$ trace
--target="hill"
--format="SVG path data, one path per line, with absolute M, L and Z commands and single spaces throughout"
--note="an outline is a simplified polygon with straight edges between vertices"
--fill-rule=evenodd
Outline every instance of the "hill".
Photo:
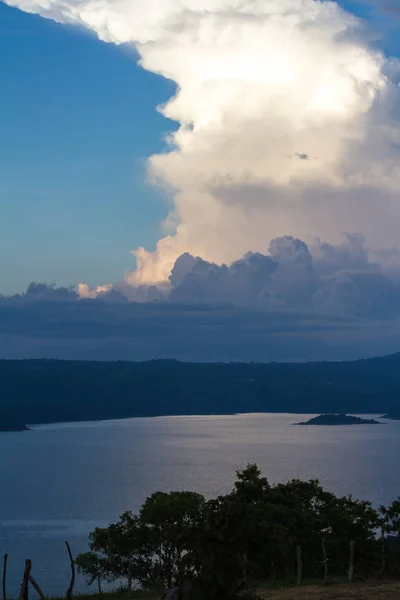
M 0 360 L 0 423 L 21 424 L 119 418 L 141 416 L 196 414 L 230 414 L 238 412 L 341 413 L 398 413 L 400 409 L 400 353 L 392 356 L 343 363 L 261 364 L 234 363 L 230 364 L 182 363 L 172 360 L 137 363 L 129 362 L 102 362 L 35 360 Z

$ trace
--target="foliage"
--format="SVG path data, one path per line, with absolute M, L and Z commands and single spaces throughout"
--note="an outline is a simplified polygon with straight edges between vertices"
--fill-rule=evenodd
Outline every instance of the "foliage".
M 96 578 L 99 582 L 103 578 L 110 579 L 110 574 L 109 565 L 106 559 L 100 555 L 94 552 L 87 552 L 79 555 L 75 560 L 79 572 L 86 576 L 88 585 L 92 585 Z
M 205 500 L 201 495 L 190 492 L 175 492 L 167 493 L 157 492 L 146 500 L 137 516 L 128 511 L 122 514 L 119 521 L 104 528 L 96 528 L 90 536 L 89 543 L 91 552 L 78 556 L 77 561 L 80 571 L 89 577 L 96 577 L 99 573 L 109 581 L 124 577 L 128 577 L 128 586 L 134 580 L 146 589 L 153 587 L 170 588 L 179 576 L 183 557 L 186 553 L 183 542 L 185 531 L 200 521 Z
M 400 497 L 392 502 L 392 504 L 388 507 L 380 506 L 380 524 L 386 534 L 394 534 L 400 537 Z
M 270 485 L 256 465 L 249 465 L 239 473 L 231 493 L 206 501 L 201 495 L 189 492 L 155 493 L 147 499 L 138 514 L 124 513 L 118 522 L 104 529 L 96 529 L 90 536 L 91 553 L 77 558 L 80 568 L 93 577 L 96 572 L 109 579 L 131 575 L 143 588 L 169 588 L 179 584 L 186 597 L 195 600 L 233 600 L 254 588 L 257 581 L 278 578 L 286 579 L 294 577 L 296 569 L 296 547 L 301 546 L 305 572 L 308 577 L 322 576 L 324 565 L 328 565 L 330 577 L 341 576 L 347 572 L 349 560 L 349 543 L 356 542 L 356 567 L 359 575 L 378 572 L 380 562 L 380 545 L 376 538 L 376 531 L 384 522 L 385 532 L 400 534 L 400 500 L 395 501 L 388 509 L 374 510 L 369 502 L 357 500 L 350 497 L 339 497 L 323 489 L 317 481 L 294 480 L 283 484 Z M 324 550 L 327 560 L 324 564 Z

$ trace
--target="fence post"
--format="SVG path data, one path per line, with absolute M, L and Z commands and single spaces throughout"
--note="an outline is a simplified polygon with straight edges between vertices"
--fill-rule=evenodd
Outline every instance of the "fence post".
M 128 600 L 131 600 L 132 586 L 132 563 L 130 560 L 128 568 Z
M 301 546 L 297 546 L 297 585 L 301 585 L 303 576 L 302 554 Z
M 328 561 L 326 549 L 325 540 L 323 536 L 321 539 L 322 550 L 323 552 L 324 561 L 323 559 L 324 567 L 324 584 L 327 585 L 328 581 Z
M 386 568 L 385 538 L 385 528 L 386 527 L 382 526 L 381 531 L 381 565 L 379 575 L 380 579 L 384 575 Z
M 348 578 L 349 582 L 352 582 L 353 578 L 354 570 L 354 563 L 355 545 L 355 541 L 350 541 L 350 552 L 349 565 Z
M 5 554 L 3 558 L 3 571 L 2 590 L 3 600 L 7 600 L 6 585 L 7 570 L 7 566 L 8 554 Z
M 28 588 L 29 578 L 32 564 L 30 559 L 26 559 L 25 563 L 25 567 L 21 589 L 19 597 L 19 600 L 28 600 Z
M 71 600 L 72 596 L 73 589 L 75 581 L 75 563 L 73 559 L 71 550 L 68 541 L 65 541 L 65 543 L 70 561 L 71 573 L 71 577 L 69 586 L 66 593 L 66 600 Z
M 276 587 L 276 575 L 275 564 L 272 558 L 271 560 L 271 580 L 274 587 Z
M 29 580 L 32 585 L 41 599 L 41 600 L 45 600 L 45 598 L 44 594 L 39 585 L 30 573 L 29 578 Z

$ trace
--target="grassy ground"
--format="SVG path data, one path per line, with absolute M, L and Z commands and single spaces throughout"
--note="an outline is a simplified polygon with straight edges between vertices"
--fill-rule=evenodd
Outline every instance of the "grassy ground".
M 306 585 L 298 587 L 286 587 L 279 589 L 270 589 L 260 588 L 257 593 L 258 597 L 262 600 L 400 600 L 400 582 L 383 582 L 368 582 L 348 584 L 339 583 L 339 584 L 325 586 L 321 585 Z M 87 595 L 74 595 L 75 600 L 127 600 L 127 595 L 120 592 L 113 592 L 100 595 L 95 594 Z M 131 600 L 160 600 L 160 596 L 155 592 L 136 591 L 131 594 Z
M 324 586 L 305 586 L 289 588 L 277 590 L 261 590 L 258 595 L 264 600 L 400 600 L 400 583 L 378 582 L 365 582 L 365 583 L 343 584 Z
M 90 594 L 78 594 L 80 593 L 73 594 L 73 600 L 128 600 L 128 592 L 124 590 L 125 591 L 117 590 L 119 591 L 105 592 L 100 595 L 96 593 Z M 150 591 L 138 590 L 136 591 L 132 591 L 130 596 L 131 600 L 160 600 L 162 594 L 159 594 L 155 591 Z M 55 597 L 48 600 L 65 600 L 65 598 L 59 598 Z

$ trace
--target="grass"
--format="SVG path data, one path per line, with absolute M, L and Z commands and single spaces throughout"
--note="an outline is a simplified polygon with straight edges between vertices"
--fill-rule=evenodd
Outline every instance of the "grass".
M 308 578 L 304 578 L 300 587 L 323 587 L 323 588 L 331 586 L 347 584 L 348 582 L 348 577 L 330 577 L 326 585 L 320 577 Z M 282 580 L 277 580 L 274 584 L 268 581 L 258 582 L 256 584 L 257 589 L 262 590 L 274 590 L 294 588 L 298 588 L 295 576 Z M 366 582 L 365 578 L 358 577 L 354 577 L 353 584 Z
M 268 582 L 258 582 L 257 587 L 257 595 L 260 600 L 387 600 L 400 600 L 400 582 L 386 581 L 370 581 L 356 580 L 350 584 L 343 578 L 332 578 L 326 586 L 320 579 L 305 579 L 301 586 L 296 586 L 293 580 L 277 581 L 275 586 Z M 73 594 L 74 600 L 128 600 L 128 591 L 123 588 L 102 593 L 82 594 Z M 161 599 L 161 593 L 154 590 L 136 590 L 131 592 L 131 600 L 157 600 Z M 48 600 L 65 600 L 55 597 Z
M 332 585 L 302 586 L 272 590 L 259 590 L 258 594 L 261 600 L 400 600 L 400 583 L 371 581 L 368 582 L 360 582 Z
M 128 600 L 128 591 L 122 588 L 112 591 L 106 591 L 101 594 L 97 593 L 80 594 L 78 593 L 73 594 L 73 600 Z M 154 590 L 133 590 L 130 596 L 131 600 L 155 600 L 160 598 L 161 594 Z M 48 600 L 65 600 L 65 598 L 52 597 Z

